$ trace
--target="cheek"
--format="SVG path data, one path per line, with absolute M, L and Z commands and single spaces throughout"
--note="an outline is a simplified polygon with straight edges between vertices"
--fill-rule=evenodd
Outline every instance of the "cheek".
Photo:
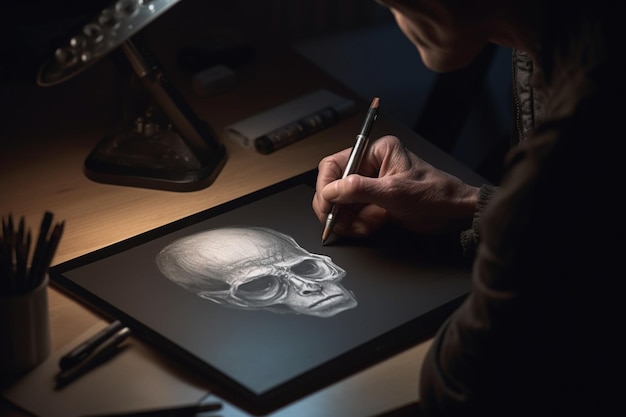
M 426 25 L 418 28 L 416 23 L 405 18 L 399 15 L 395 18 L 399 27 L 404 34 L 415 47 L 419 53 L 422 61 L 426 67 L 432 70 L 437 70 L 436 60 L 434 56 L 436 52 L 430 42 L 428 42 L 428 37 L 424 35 Z
M 413 21 L 405 17 L 401 14 L 394 10 L 393 12 L 396 22 L 398 26 L 406 37 L 419 49 L 419 48 L 423 41 L 419 35 L 420 33 L 420 29 L 415 21 Z
M 421 51 L 432 49 L 442 49 L 442 50 L 455 48 L 459 43 L 463 43 L 467 37 L 466 29 L 456 21 L 450 19 L 450 17 L 438 16 L 416 16 L 409 18 L 401 14 L 395 14 L 397 24 L 406 37 Z
M 449 21 L 428 19 L 423 21 L 411 20 L 399 14 L 395 14 L 397 23 L 399 27 L 408 39 L 412 42 L 419 52 L 424 65 L 435 72 L 447 72 L 456 70 L 466 67 L 482 49 L 486 42 L 476 37 L 477 32 L 465 26 Z

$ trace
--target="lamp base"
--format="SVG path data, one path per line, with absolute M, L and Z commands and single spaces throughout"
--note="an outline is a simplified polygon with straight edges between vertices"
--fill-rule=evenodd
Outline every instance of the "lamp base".
M 141 37 L 138 35 L 124 43 L 122 49 L 127 59 L 116 61 L 124 72 L 128 73 L 128 85 L 121 108 L 122 112 L 120 125 L 113 135 L 105 137 L 87 157 L 84 164 L 85 175 L 94 181 L 104 183 L 172 191 L 195 191 L 210 186 L 226 163 L 226 149 L 209 125 L 198 117 L 163 71 L 160 65 Z
M 213 183 L 226 161 L 226 151 L 223 145 L 212 149 L 210 155 L 196 155 L 175 130 L 166 129 L 148 134 L 134 130 L 121 132 L 105 137 L 87 157 L 84 164 L 85 175 L 90 179 L 97 182 L 118 185 L 182 192 L 196 191 L 207 187 Z

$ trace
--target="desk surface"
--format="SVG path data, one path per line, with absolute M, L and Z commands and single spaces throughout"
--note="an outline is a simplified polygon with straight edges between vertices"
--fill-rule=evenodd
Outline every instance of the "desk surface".
M 227 147 L 228 161 L 214 183 L 201 191 L 181 193 L 99 184 L 88 180 L 82 173 L 84 158 L 100 139 L 106 135 L 112 120 L 112 112 L 119 94 L 118 77 L 111 61 L 105 59 L 79 76 L 59 86 L 48 88 L 16 83 L 4 85 L 0 91 L 0 108 L 2 113 L 0 167 L 0 213 L 24 216 L 28 225 L 36 228 L 45 210 L 53 212 L 56 220 L 66 220 L 65 231 L 53 263 L 60 263 L 225 202 L 315 168 L 322 157 L 351 145 L 361 122 L 360 112 L 330 128 L 269 155 L 261 155 L 241 148 L 227 141 L 222 132 L 231 123 L 319 88 L 324 88 L 355 99 L 360 110 L 366 109 L 367 103 L 284 45 L 250 30 L 249 25 L 225 25 L 232 17 L 206 11 L 191 13 L 187 9 L 210 7 L 207 2 L 184 2 L 149 27 L 149 35 L 157 39 L 167 33 L 180 35 L 180 42 L 192 41 L 199 33 L 188 29 L 194 27 L 212 31 L 245 27 L 246 32 L 237 32 L 257 46 L 258 57 L 255 61 L 238 69 L 238 83 L 234 89 L 206 99 L 191 95 L 189 76 L 176 69 L 174 58 L 177 43 L 170 38 L 162 42 L 158 52 L 171 77 L 200 117 L 206 120 L 222 138 Z M 325 390 L 317 404 L 326 404 L 320 415 L 366 416 L 375 415 L 416 401 L 419 367 L 428 343 L 424 343 Z M 56 351 L 102 320 L 97 314 L 53 288 L 49 288 L 52 348 Z M 376 129 L 379 135 L 390 133 L 399 136 L 414 150 L 443 168 L 476 182 L 481 181 L 477 176 L 404 127 L 384 117 L 384 97 L 381 97 L 382 118 Z M 198 17 L 202 17 L 203 25 L 193 26 Z

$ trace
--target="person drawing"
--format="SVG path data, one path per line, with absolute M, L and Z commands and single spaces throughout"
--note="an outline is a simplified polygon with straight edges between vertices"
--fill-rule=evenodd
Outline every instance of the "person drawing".
M 169 244 L 158 253 L 156 261 L 161 272 L 173 282 L 203 298 L 228 307 L 252 310 L 265 310 L 277 313 L 292 313 L 327 318 L 357 306 L 355 295 L 343 287 L 340 282 L 346 274 L 345 270 L 333 263 L 329 257 L 311 253 L 300 247 L 292 237 L 268 228 L 256 227 L 223 227 L 196 233 L 177 240 Z
M 615 145 L 624 138 L 623 122 L 626 111 L 623 55 L 624 33 L 618 1 L 510 0 L 378 0 L 390 9 L 403 33 L 412 41 L 426 66 L 439 73 L 467 67 L 485 46 L 492 43 L 512 49 L 517 141 L 504 160 L 505 173 L 499 185 L 472 186 L 430 164 L 403 146 L 400 138 L 386 135 L 372 142 L 359 173 L 341 180 L 349 149 L 321 159 L 312 209 L 323 224 L 333 203 L 343 205 L 334 232 L 346 236 L 366 236 L 393 222 L 414 232 L 433 235 L 458 232 L 460 254 L 472 259 L 472 291 L 456 312 L 443 325 L 435 337 L 420 372 L 420 410 L 427 416 L 467 416 L 604 415 L 622 408 L 613 378 L 622 378 L 623 362 L 621 294 L 624 221 L 622 154 Z

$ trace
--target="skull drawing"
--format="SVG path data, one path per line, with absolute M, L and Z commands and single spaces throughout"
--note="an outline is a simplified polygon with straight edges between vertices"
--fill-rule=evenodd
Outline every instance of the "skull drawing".
M 223 305 L 235 308 L 310 315 L 320 317 L 330 317 L 358 305 L 354 295 L 339 284 L 346 273 L 327 256 L 310 253 L 301 247 L 289 236 L 267 228 L 255 227 L 228 227 L 204 231 L 176 240 L 161 250 L 156 259 L 158 267 L 167 278 L 201 297 Z

